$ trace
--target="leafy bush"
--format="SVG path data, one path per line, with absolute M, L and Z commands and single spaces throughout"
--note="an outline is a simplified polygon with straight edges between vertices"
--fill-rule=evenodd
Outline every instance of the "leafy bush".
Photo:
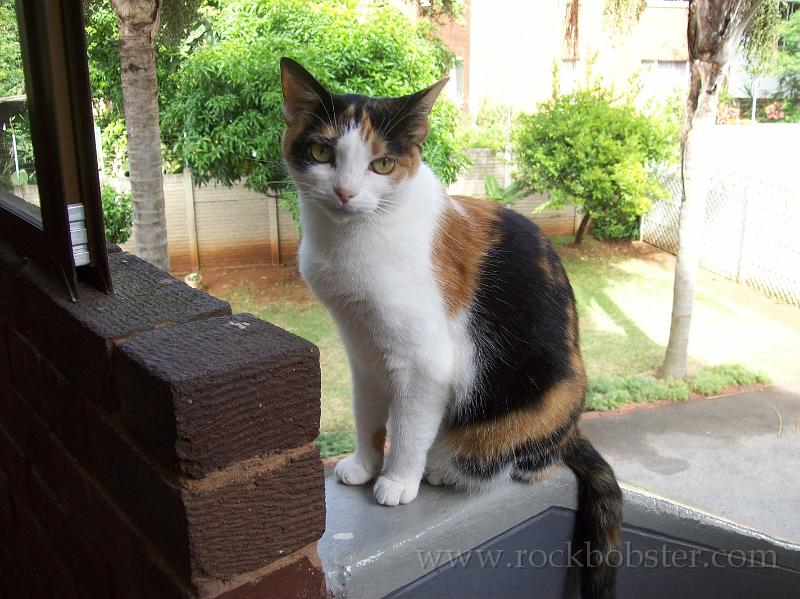
M 519 115 L 514 129 L 513 144 L 518 170 L 517 177 L 523 186 L 538 192 L 551 191 L 548 206 L 557 208 L 570 203 L 582 207 L 585 213 L 599 222 L 601 235 L 632 237 L 636 219 L 649 209 L 652 201 L 665 192 L 648 167 L 671 160 L 676 145 L 674 128 L 668 125 L 665 118 L 642 114 L 629 100 L 616 98 L 611 90 L 596 84 L 569 94 L 555 97 L 539 106 L 537 113 Z
M 196 180 L 203 184 L 214 177 L 228 186 L 243 177 L 249 187 L 261 192 L 280 191 L 289 185 L 281 158 L 280 140 L 283 129 L 279 58 L 286 55 L 299 61 L 333 92 L 358 92 L 375 96 L 399 96 L 424 88 L 448 71 L 453 56 L 435 36 L 428 22 L 415 27 L 398 10 L 384 5 L 362 4 L 349 0 L 327 0 L 306 4 L 290 0 L 222 0 L 218 11 L 208 14 L 214 43 L 205 43 L 184 61 L 178 72 L 178 90 L 161 121 L 167 136 L 177 140 L 176 150 L 192 168 Z M 455 104 L 440 99 L 431 116 L 431 132 L 423 146 L 423 157 L 445 183 L 453 182 L 468 160 L 456 146 L 455 131 L 461 117 Z
M 120 191 L 108 183 L 102 183 L 101 188 L 101 195 L 104 218 L 104 226 L 106 238 L 110 241 L 117 244 L 125 243 L 130 237 L 132 229 L 132 199 L 130 193 Z

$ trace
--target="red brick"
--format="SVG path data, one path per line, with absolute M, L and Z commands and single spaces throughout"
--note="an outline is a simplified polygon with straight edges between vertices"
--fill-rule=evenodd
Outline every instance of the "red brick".
M 19 269 L 22 263 L 21 259 L 16 255 L 12 248 L 0 240 L 0 318 L 7 317 L 13 309 L 14 303 L 15 285 L 16 273 Z
M 16 533 L 11 537 L 4 537 L 0 547 L 0 599 L 18 599 L 32 597 L 34 596 L 29 588 L 24 575 L 21 571 L 19 563 L 19 555 Z
M 108 566 L 98 551 L 91 547 L 85 537 L 76 527 L 71 518 L 60 505 L 45 481 L 34 470 L 31 477 L 31 497 L 30 508 L 48 535 L 59 555 L 75 575 L 83 594 L 93 597 L 102 597 L 109 596 L 111 592 L 111 580 Z
M 9 352 L 7 334 L 8 336 L 8 323 L 4 316 L 0 313 L 0 377 L 8 381 L 11 379 L 11 365 Z
M 166 481 L 124 435 L 118 424 L 115 429 L 113 416 L 103 413 L 97 408 L 87 404 L 86 415 L 90 445 L 92 449 L 92 474 L 109 495 L 127 514 L 135 525 L 141 529 L 152 541 L 160 553 L 184 579 L 191 578 L 188 527 L 181 492 L 175 484 Z
M 218 596 L 217 599 L 264 599 L 272 597 L 284 599 L 321 599 L 328 596 L 325 586 L 324 576 L 319 566 L 315 564 L 305 555 L 295 561 L 283 566 L 253 582 L 247 583 Z
M 313 444 L 290 452 L 290 457 L 273 456 L 274 465 L 260 466 L 253 473 L 243 467 L 239 472 L 235 467 L 224 475 L 229 479 L 220 483 L 207 479 L 202 486 L 184 491 L 184 498 L 193 546 L 193 571 L 204 577 L 228 579 L 235 575 L 255 570 L 310 543 L 317 541 L 325 530 L 324 477 L 318 450 Z M 207 482 L 211 482 L 216 486 L 207 489 Z
M 231 313 L 227 303 L 191 288 L 155 267 L 125 252 L 109 254 L 109 261 L 115 293 L 110 296 L 85 285 L 79 286 L 80 302 L 70 302 L 59 285 L 33 267 L 23 269 L 15 285 L 12 326 L 26 335 L 53 363 L 70 380 L 81 386 L 91 399 L 111 409 L 118 406 L 112 375 L 112 350 L 117 342 L 148 330 Z
M 12 430 L 7 431 L 14 442 L 30 460 L 33 469 L 43 480 L 75 527 L 85 536 L 87 543 L 106 556 L 115 582 L 125 588 L 130 597 L 144 598 L 157 597 L 181 597 L 186 588 L 170 575 L 154 556 L 152 547 L 145 537 L 109 499 L 69 453 L 47 430 L 43 421 L 25 401 L 18 397 L 12 408 L 7 401 L 0 401 L 0 419 L 5 427 L 11 422 Z M 10 422 L 8 416 L 14 416 Z
M 42 526 L 28 509 L 21 508 L 16 511 L 19 523 L 19 554 L 21 565 L 34 585 L 34 597 L 63 597 L 67 599 L 73 599 L 77 597 L 77 590 L 74 575 L 64 563 L 59 553 Z
M 268 460 L 257 460 L 198 481 L 179 478 L 159 470 L 130 442 L 111 416 L 87 406 L 87 419 L 93 458 L 93 474 L 107 492 L 125 511 L 133 523 L 148 537 L 160 556 L 186 581 L 196 581 L 203 577 L 224 578 L 258 568 L 288 552 L 318 539 L 324 528 L 323 475 L 317 449 L 311 443 L 286 456 L 275 456 Z
M 5 424 L 0 416 L 0 471 L 16 493 L 26 500 L 28 497 L 28 480 L 29 464 L 19 448 L 4 428 Z M 2 388 L 0 388 L 0 393 L 2 393 Z
M 70 382 L 48 362 L 46 358 L 33 347 L 31 343 L 17 332 L 12 330 L 9 334 L 9 342 L 14 388 L 27 399 L 56 435 L 81 463 L 86 464 L 88 460 L 88 446 L 83 411 L 83 395 L 77 385 Z
M 1 472 L 0 475 L 0 539 L 6 539 L 14 535 L 17 528 L 15 510 L 11 495 L 11 488 Z
M 199 477 L 240 460 L 300 446 L 313 440 L 318 435 L 320 380 L 318 350 L 310 343 L 247 313 L 233 317 L 215 318 L 146 333 L 120 344 L 117 374 L 125 424 L 135 438 L 156 460 L 189 476 Z

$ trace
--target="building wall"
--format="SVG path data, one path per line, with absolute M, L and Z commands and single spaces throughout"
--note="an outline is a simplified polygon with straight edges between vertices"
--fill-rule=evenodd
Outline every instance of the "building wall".
M 470 95 L 469 99 L 470 111 L 475 114 L 483 97 L 497 103 L 509 103 L 519 110 L 532 110 L 551 94 L 553 63 L 557 63 L 561 69 L 562 84 L 571 78 L 583 80 L 587 58 L 597 53 L 594 73 L 601 76 L 609 83 L 621 86 L 640 69 L 642 61 L 685 61 L 688 57 L 686 34 L 688 2 L 651 1 L 638 22 L 625 35 L 614 34 L 604 21 L 602 0 L 583 0 L 580 7 L 578 61 L 574 74 L 570 74 L 572 54 L 564 42 L 565 20 L 568 2 L 522 2 L 518 0 L 472 0 L 470 27 Z

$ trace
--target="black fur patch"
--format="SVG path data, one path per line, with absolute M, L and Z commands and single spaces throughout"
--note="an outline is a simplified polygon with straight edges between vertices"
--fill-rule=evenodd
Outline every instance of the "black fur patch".
M 489 251 L 483 262 L 469 321 L 470 333 L 479 351 L 480 368 L 471 394 L 450 417 L 450 427 L 460 427 L 493 419 L 515 410 L 534 407 L 540 404 L 544 392 L 555 383 L 570 378 L 573 374 L 570 358 L 574 348 L 570 341 L 569 328 L 577 325 L 569 319 L 567 308 L 574 305 L 574 296 L 559 259 L 550 243 L 536 225 L 520 214 L 504 208 L 497 223 L 499 241 Z M 577 329 L 571 337 L 577 341 Z

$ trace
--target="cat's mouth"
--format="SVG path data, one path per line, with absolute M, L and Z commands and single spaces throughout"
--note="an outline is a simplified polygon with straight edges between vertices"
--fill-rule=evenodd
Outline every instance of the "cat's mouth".
M 332 203 L 325 203 L 325 207 L 332 216 L 336 219 L 341 219 L 356 216 L 364 212 L 350 203 L 345 203 L 337 202 L 336 204 Z

